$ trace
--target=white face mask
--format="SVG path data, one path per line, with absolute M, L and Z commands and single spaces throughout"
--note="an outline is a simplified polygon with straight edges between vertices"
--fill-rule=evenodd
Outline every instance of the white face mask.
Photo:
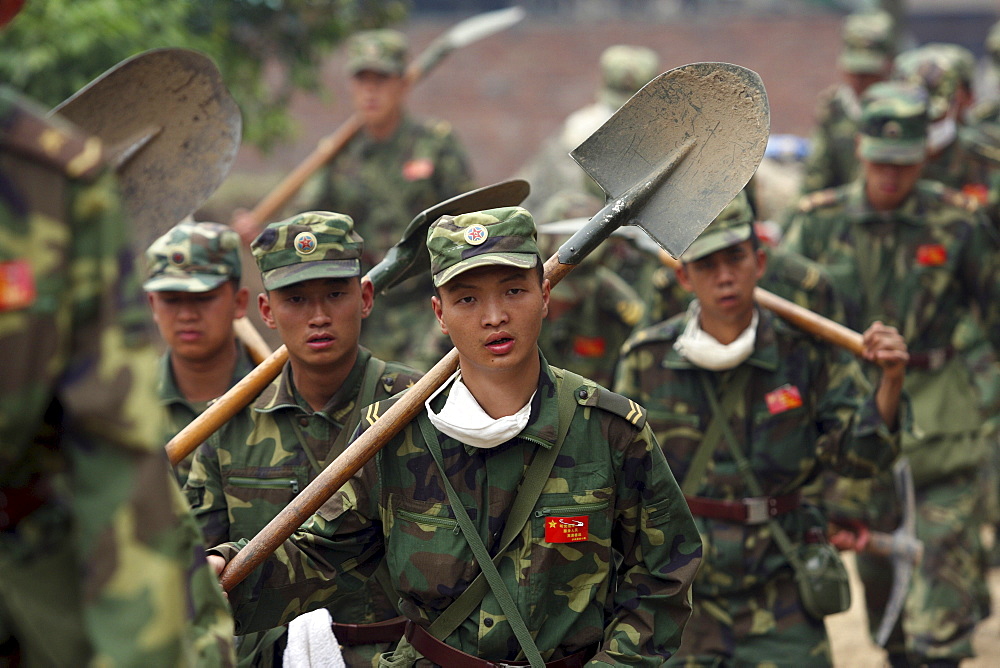
M 950 112 L 946 117 L 929 125 L 927 137 L 928 151 L 931 153 L 936 153 L 948 146 L 957 138 L 957 124 Z
M 448 436 L 476 448 L 493 448 L 509 440 L 521 432 L 526 425 L 530 416 L 530 408 L 534 393 L 526 405 L 513 415 L 494 419 L 485 412 L 461 380 L 459 370 L 424 402 L 431 424 L 437 429 Z M 454 380 L 445 404 L 439 414 L 431 409 L 431 401 Z
M 731 344 L 723 344 L 702 329 L 700 325 L 700 304 L 697 299 L 692 301 L 688 309 L 689 320 L 684 331 L 675 342 L 674 349 L 686 359 L 701 368 L 717 371 L 732 369 L 747 359 L 753 352 L 759 318 L 758 311 L 754 309 L 750 325 Z

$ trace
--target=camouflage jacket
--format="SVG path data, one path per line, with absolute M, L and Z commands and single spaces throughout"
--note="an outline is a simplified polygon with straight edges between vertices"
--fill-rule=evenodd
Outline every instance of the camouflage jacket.
M 295 389 L 289 362 L 279 376 L 243 411 L 239 413 L 197 450 L 185 490 L 208 545 L 252 538 L 334 459 L 343 451 L 364 407 L 407 387 L 418 379 L 420 374 L 398 363 L 381 363 L 362 347 L 353 368 L 339 390 L 322 410 L 313 412 Z M 359 596 L 332 611 L 335 621 L 349 623 L 369 623 L 396 617 L 395 608 L 373 579 L 367 598 Z
M 767 310 L 761 309 L 754 352 L 743 364 L 751 368 L 748 384 L 730 419 L 732 430 L 766 496 L 782 496 L 799 491 L 825 467 L 847 476 L 870 477 L 889 466 L 899 451 L 898 436 L 891 434 L 879 415 L 871 389 L 856 361 L 843 351 L 829 346 L 790 326 Z M 712 387 L 721 392 L 737 371 L 711 372 L 692 365 L 672 347 L 689 319 L 684 314 L 639 332 L 624 345 L 616 377 L 616 390 L 647 407 L 649 424 L 682 485 L 713 414 L 704 392 L 702 373 L 709 377 Z M 790 564 L 772 538 L 768 523 L 752 525 L 695 517 L 707 552 L 694 587 L 695 595 L 719 596 L 744 591 L 766 581 Z M 753 496 L 737 467 L 727 443 L 720 438 L 695 496 L 734 501 Z M 825 519 L 816 508 L 807 505 L 777 518 L 793 541 L 800 542 L 809 530 L 825 531 Z
M 860 105 L 852 89 L 843 83 L 824 90 L 819 99 L 816 114 L 818 124 L 813 133 L 811 150 L 805 166 L 802 188 L 804 193 L 840 186 L 853 180 L 858 172 L 858 163 L 855 153 L 855 140 L 860 118 Z
M 552 292 L 548 316 L 544 321 L 538 344 L 545 356 L 555 364 L 570 369 L 601 384 L 610 385 L 619 348 L 644 316 L 645 306 L 634 290 L 621 278 L 604 266 L 581 266 L 568 275 Z
M 387 250 L 398 241 L 404 229 L 414 216 L 442 201 L 471 189 L 473 185 L 467 156 L 448 123 L 441 121 L 419 121 L 406 115 L 393 136 L 384 141 L 376 141 L 363 132 L 359 132 L 319 175 L 319 194 L 310 204 L 311 209 L 336 211 L 351 216 L 366 243 L 364 261 L 368 267 L 380 261 Z
M 909 453 L 917 481 L 925 475 L 940 475 L 952 470 L 978 466 L 982 454 L 973 437 L 982 420 L 969 374 L 960 359 L 948 357 L 957 324 L 977 306 L 986 334 L 995 349 L 1000 343 L 1000 240 L 969 198 L 936 182 L 919 181 L 913 194 L 894 212 L 883 216 L 870 209 L 864 196 L 864 184 L 860 180 L 842 188 L 816 193 L 804 199 L 785 239 L 787 246 L 825 265 L 848 306 L 848 326 L 860 331 L 877 319 L 898 328 L 907 341 L 911 356 L 929 356 L 929 364 L 908 369 L 904 389 L 912 400 L 916 427 L 913 434 L 904 434 L 903 449 Z M 910 450 L 938 441 L 948 452 L 924 462 Z
M 165 413 L 163 434 L 158 442 L 165 444 L 204 411 L 211 402 L 202 402 L 192 403 L 183 396 L 177 386 L 171 367 L 170 355 L 169 351 L 161 357 L 157 383 L 157 392 L 161 406 Z M 255 366 L 245 346 L 237 344 L 238 354 L 237 363 L 229 386 L 231 387 L 244 378 Z M 183 486 L 186 482 L 194 456 L 193 452 L 176 464 L 174 469 L 179 485 Z
M 558 424 L 557 392 L 574 391 L 578 405 L 559 455 L 531 518 L 498 561 L 500 576 L 513 587 L 517 605 L 545 660 L 554 660 L 601 641 L 595 664 L 659 666 L 677 647 L 690 610 L 689 587 L 700 561 L 701 546 L 689 511 L 638 406 L 598 386 L 560 387 L 561 372 L 544 362 L 528 423 L 521 435 L 493 449 L 475 449 L 440 434 L 440 445 L 448 476 L 489 549 L 493 549 L 526 469 L 538 449 L 553 447 Z M 463 592 L 480 570 L 449 506 L 438 469 L 421 434 L 420 422 L 433 431 L 422 412 L 290 539 L 230 595 L 240 628 L 268 627 L 313 608 L 349 597 L 384 555 L 404 614 L 422 626 L 432 622 Z M 521 651 L 492 591 L 448 639 L 450 646 L 493 661 L 514 660 Z M 554 544 L 546 541 L 547 524 L 561 516 L 588 518 L 588 536 L 584 542 Z M 393 401 L 370 406 L 359 432 L 372 425 Z M 228 559 L 236 553 L 237 544 L 216 550 Z M 445 400 L 444 392 L 432 402 L 437 411 Z
M 101 144 L 0 87 L 0 310 L 0 355 L 4 378 L 0 392 L 0 488 L 10 497 L 40 480 L 57 492 L 38 509 L 19 520 L 30 525 L 41 514 L 57 520 L 58 526 L 39 536 L 6 524 L 13 509 L 4 505 L 0 550 L 3 559 L 33 560 L 51 554 L 60 540 L 68 541 L 79 562 L 72 571 L 51 574 L 81 591 L 80 616 L 93 655 L 73 657 L 78 665 L 191 666 L 229 665 L 233 662 L 232 620 L 215 578 L 203 559 L 200 538 L 157 441 L 158 425 L 148 414 L 154 403 L 155 350 L 139 280 L 132 272 L 128 230 L 113 174 L 103 168 Z M 31 629 L 49 642 L 57 642 L 64 628 Z M 4 583 L 0 610 L 9 611 L 8 598 L 16 588 Z M 66 622 L 77 612 L 59 608 L 51 618 Z M 0 611 L 0 637 L 6 637 L 5 614 Z M 47 602 L 32 600 L 33 610 Z

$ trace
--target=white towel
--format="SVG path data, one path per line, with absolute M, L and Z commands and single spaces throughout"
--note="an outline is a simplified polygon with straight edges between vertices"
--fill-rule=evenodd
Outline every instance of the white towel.
M 283 665 L 287 668 L 346 668 L 338 642 L 332 630 L 332 619 L 328 610 L 322 608 L 292 619 L 288 626 L 288 640 L 283 657 Z

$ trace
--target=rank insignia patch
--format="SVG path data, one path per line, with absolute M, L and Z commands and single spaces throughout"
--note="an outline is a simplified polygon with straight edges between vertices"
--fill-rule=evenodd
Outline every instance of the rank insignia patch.
M 30 305 L 34 302 L 36 295 L 35 281 L 28 260 L 19 259 L 0 263 L 0 311 L 10 311 L 22 309 Z
M 947 251 L 944 246 L 937 244 L 924 244 L 917 247 L 916 257 L 917 263 L 923 266 L 939 266 L 944 264 L 947 259 Z

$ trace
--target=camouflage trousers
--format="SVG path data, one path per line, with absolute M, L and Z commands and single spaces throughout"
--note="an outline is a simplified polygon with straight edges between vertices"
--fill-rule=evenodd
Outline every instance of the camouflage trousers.
M 797 587 L 790 569 L 756 588 L 726 597 L 709 597 L 694 595 L 692 616 L 685 628 L 680 649 L 665 665 L 675 667 L 707 666 L 733 668 L 795 668 L 832 666 L 829 641 L 824 624 L 813 619 L 802 608 Z
M 973 656 L 972 634 L 976 624 L 989 615 L 990 600 L 986 582 L 986 557 L 979 533 L 982 520 L 981 485 L 977 485 L 977 471 L 965 471 L 921 486 L 916 491 L 916 534 L 924 543 L 923 559 L 915 570 L 902 615 L 887 643 L 887 650 L 894 654 L 906 653 L 916 665 L 926 660 L 937 659 L 958 660 Z M 857 561 L 860 576 L 864 583 L 869 622 L 873 632 L 881 621 L 892 583 L 892 563 L 884 558 L 868 554 L 859 554 Z M 873 508 L 892 508 L 896 494 L 881 477 L 873 490 Z M 884 516 L 898 518 L 898 513 L 889 511 Z M 894 526 L 878 526 L 882 530 L 892 530 Z
M 55 506 L 39 509 L 20 522 L 16 530 L 0 531 L 0 642 L 19 647 L 21 666 L 59 666 L 86 665 L 92 653 L 82 614 L 77 563 L 68 513 Z M 4 656 L 0 656 L 0 665 L 6 665 Z

